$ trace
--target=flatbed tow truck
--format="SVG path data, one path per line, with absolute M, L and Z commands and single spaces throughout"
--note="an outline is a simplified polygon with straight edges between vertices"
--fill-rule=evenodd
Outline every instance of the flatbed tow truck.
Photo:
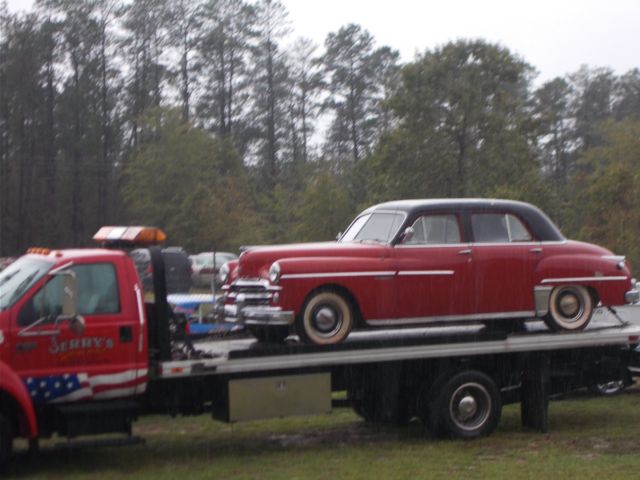
M 0 310 L 0 464 L 8 464 L 14 437 L 27 438 L 31 450 L 37 452 L 39 439 L 54 436 L 71 439 L 85 435 L 121 433 L 132 439 L 132 423 L 145 414 L 194 415 L 207 414 L 220 421 L 235 422 L 262 418 L 327 413 L 336 405 L 350 405 L 365 421 L 404 424 L 417 417 L 436 436 L 474 438 L 489 434 L 498 426 L 502 405 L 520 401 L 523 427 L 547 431 L 549 394 L 617 379 L 630 383 L 636 345 L 640 342 L 640 307 L 628 307 L 623 313 L 600 312 L 585 331 L 550 333 L 541 322 L 529 322 L 525 331 L 514 333 L 492 331 L 479 325 L 352 333 L 345 342 L 331 346 L 305 345 L 291 338 L 283 344 L 258 342 L 251 338 L 192 342 L 177 333 L 167 300 L 161 249 L 150 245 L 154 276 L 155 303 L 144 303 L 141 285 L 133 263 L 124 251 L 115 249 L 59 250 L 35 250 L 19 260 L 0 277 L 6 296 Z M 163 235 L 131 227 L 95 235 L 105 246 L 123 248 L 142 244 L 157 244 Z M 346 399 L 335 400 L 333 392 L 346 392 Z

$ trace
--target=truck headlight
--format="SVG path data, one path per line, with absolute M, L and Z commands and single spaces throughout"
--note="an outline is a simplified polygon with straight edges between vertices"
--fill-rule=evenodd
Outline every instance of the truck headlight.
M 269 270 L 268 275 L 269 281 L 273 284 L 277 284 L 280 279 L 280 272 L 281 272 L 279 263 L 278 262 L 274 262 L 271 266 Z
M 229 277 L 229 272 L 230 270 L 227 262 L 220 267 L 218 274 L 218 279 L 221 284 L 225 284 L 227 281 Z

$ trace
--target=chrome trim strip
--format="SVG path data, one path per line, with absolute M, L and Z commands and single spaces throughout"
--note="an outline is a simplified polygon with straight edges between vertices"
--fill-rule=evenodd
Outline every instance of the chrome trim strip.
M 424 271 L 399 271 L 398 274 L 400 276 L 447 276 L 454 275 L 454 270 L 426 270 Z
M 141 290 L 138 284 L 134 284 L 134 290 L 137 303 L 140 327 L 139 340 L 139 352 L 142 352 L 143 346 L 144 325 L 145 323 L 144 310 Z
M 392 271 L 369 271 L 367 272 L 339 272 L 317 273 L 293 274 L 283 274 L 281 279 L 301 279 L 316 278 L 345 277 L 369 277 L 394 276 L 398 272 Z
M 464 321 L 471 321 L 514 318 L 534 318 L 536 312 L 532 311 L 519 311 L 515 312 L 508 312 L 486 313 L 463 315 L 450 315 L 426 317 L 418 317 L 391 319 L 378 319 L 366 320 L 366 323 L 373 326 L 394 325 L 404 325 L 425 324 L 439 322 Z
M 440 244 L 398 244 L 393 247 L 396 248 L 404 248 L 408 249 L 423 248 L 442 248 L 447 247 L 454 248 L 467 247 L 471 246 L 471 243 L 442 243 Z
M 608 260 L 612 260 L 616 262 L 624 261 L 626 260 L 626 256 L 622 255 L 603 255 L 601 258 Z
M 578 282 L 601 281 L 615 281 L 628 280 L 628 277 L 624 276 L 604 276 L 600 277 L 577 277 L 557 278 L 545 279 L 541 281 L 542 284 L 549 283 L 559 283 Z
M 503 246 L 501 247 L 509 246 L 513 247 L 520 246 L 537 246 L 541 244 L 541 242 L 524 241 L 522 242 L 485 242 L 487 243 L 479 242 L 474 242 L 473 245 L 475 247 L 481 247 L 488 246 L 486 247 Z
M 25 331 L 25 330 L 18 332 L 17 336 L 22 337 L 32 337 L 53 336 L 58 335 L 62 332 L 58 329 L 54 330 L 50 330 L 30 331 Z

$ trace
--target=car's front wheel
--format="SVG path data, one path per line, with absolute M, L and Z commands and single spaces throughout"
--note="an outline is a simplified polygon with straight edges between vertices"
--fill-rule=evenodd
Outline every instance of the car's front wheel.
M 321 290 L 312 294 L 306 302 L 298 319 L 297 332 L 303 342 L 325 345 L 338 343 L 344 340 L 351 331 L 354 321 L 353 310 L 348 300 L 338 292 L 331 290 Z
M 587 289 L 582 286 L 571 285 L 557 287 L 552 290 L 549 301 L 549 311 L 543 320 L 552 331 L 568 330 L 572 331 L 584 329 L 589 322 L 593 314 L 594 304 L 593 299 Z

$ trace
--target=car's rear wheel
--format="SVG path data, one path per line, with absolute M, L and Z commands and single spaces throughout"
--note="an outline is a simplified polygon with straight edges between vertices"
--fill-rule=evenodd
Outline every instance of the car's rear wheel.
M 338 292 L 331 290 L 321 290 L 312 294 L 306 302 L 298 319 L 297 332 L 303 342 L 325 345 L 338 343 L 344 340 L 351 331 L 354 320 L 353 310 L 347 299 Z
M 567 330 L 579 330 L 584 329 L 589 322 L 592 316 L 594 307 L 594 301 L 587 289 L 582 286 L 571 285 L 557 287 L 552 290 L 549 301 L 549 311 L 544 319 L 549 328 L 554 331 Z

